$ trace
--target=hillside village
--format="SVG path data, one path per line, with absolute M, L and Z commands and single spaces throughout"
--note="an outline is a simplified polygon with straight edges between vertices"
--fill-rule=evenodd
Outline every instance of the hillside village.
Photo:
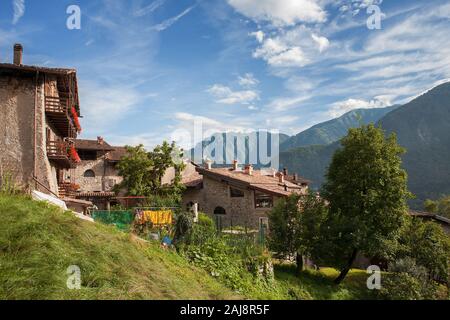
M 271 225 L 271 213 L 277 210 L 279 203 L 289 204 L 289 199 L 300 199 L 301 206 L 296 203 L 295 208 L 308 205 L 301 201 L 320 201 L 320 193 L 311 187 L 312 181 L 298 174 L 298 170 L 290 172 L 287 162 L 282 164 L 284 168 L 264 168 L 234 160 L 231 165 L 217 166 L 208 159 L 198 164 L 187 158 L 183 158 L 183 170 L 179 172 L 169 167 L 159 181 L 161 186 L 172 185 L 178 175 L 183 189 L 180 200 L 172 214 L 172 207 L 164 205 L 150 205 L 144 201 L 148 197 L 143 194 L 130 194 L 123 186 L 124 179 L 120 173 L 120 163 L 130 153 L 126 146 L 111 145 L 106 137 L 99 136 L 95 139 L 81 139 L 83 108 L 79 101 L 82 93 L 78 88 L 77 70 L 67 68 L 53 68 L 25 65 L 22 45 L 15 44 L 13 63 L 0 63 L 0 182 L 4 183 L 9 176 L 22 192 L 31 195 L 34 199 L 45 200 L 62 208 L 71 210 L 84 220 L 95 221 L 95 213 L 131 212 L 133 223 L 146 217 L 146 212 L 161 212 L 168 209 L 171 213 L 170 222 L 160 224 L 160 230 L 165 230 L 176 221 L 176 210 L 189 213 L 196 224 L 208 218 L 216 231 L 233 234 L 252 234 L 265 248 L 268 235 L 277 227 Z M 450 218 L 422 210 L 409 210 L 409 216 L 422 221 L 430 221 L 450 235 Z M 356 254 L 349 267 L 364 269 L 385 258 Z M 285 260 L 295 263 L 314 269 L 318 269 L 317 262 L 294 252 L 298 256 Z M 171 247 L 177 236 L 161 233 L 156 238 L 165 247 Z M 273 274 L 272 260 L 256 267 L 262 275 Z M 137 235 L 147 241 L 155 236 L 153 232 Z M 442 284 L 446 282 L 440 273 L 436 278 Z M 251 247 L 254 253 L 261 249 Z M 154 224 L 154 214 L 149 220 Z

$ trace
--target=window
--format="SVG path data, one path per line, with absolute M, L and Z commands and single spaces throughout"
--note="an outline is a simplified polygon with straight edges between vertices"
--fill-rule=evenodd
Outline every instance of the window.
M 222 207 L 216 207 L 214 210 L 214 215 L 226 215 L 226 212 L 224 208 Z
M 230 188 L 230 197 L 235 198 L 244 197 L 244 191 L 242 191 L 242 190 L 231 187 Z
M 95 174 L 93 170 L 86 170 L 84 173 L 84 177 L 89 178 L 95 178 Z
M 265 194 L 260 192 L 255 191 L 255 208 L 269 208 L 273 207 L 273 197 L 270 195 Z

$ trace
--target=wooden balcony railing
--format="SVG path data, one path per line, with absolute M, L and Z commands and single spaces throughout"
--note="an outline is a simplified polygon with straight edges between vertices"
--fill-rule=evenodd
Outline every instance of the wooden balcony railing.
M 75 138 L 77 132 L 71 113 L 69 109 L 69 99 L 51 96 L 45 96 L 45 111 L 48 119 L 59 132 L 61 136 Z
M 57 113 L 61 114 L 68 115 L 67 101 L 66 99 L 62 99 L 58 97 L 50 96 L 45 96 L 45 108 L 46 112 L 51 113 Z
M 47 141 L 47 155 L 49 159 L 55 163 L 61 168 L 68 169 L 74 166 L 73 162 L 70 157 L 69 152 L 68 154 L 69 147 L 68 143 L 64 141 Z

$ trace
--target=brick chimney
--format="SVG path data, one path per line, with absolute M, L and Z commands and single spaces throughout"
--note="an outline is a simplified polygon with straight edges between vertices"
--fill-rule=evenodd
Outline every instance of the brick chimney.
M 249 175 L 253 175 L 253 166 L 250 164 L 249 164 L 245 166 L 245 173 Z
M 23 59 L 23 48 L 21 44 L 15 44 L 14 46 L 14 50 L 13 63 L 16 65 L 22 65 Z
M 279 179 L 279 183 L 283 184 L 285 182 L 284 178 L 284 174 L 280 172 L 279 171 L 277 175 Z
M 239 170 L 238 169 L 238 161 L 236 160 L 233 161 L 233 165 L 232 169 L 235 171 Z
M 104 138 L 100 136 L 97 137 L 97 142 L 99 145 L 103 145 L 104 143 Z

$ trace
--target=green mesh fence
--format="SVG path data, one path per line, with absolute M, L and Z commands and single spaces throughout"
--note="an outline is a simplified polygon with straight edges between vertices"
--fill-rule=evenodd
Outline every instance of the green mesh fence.
M 96 221 L 106 224 L 110 225 L 114 225 L 120 229 L 124 231 L 129 231 L 133 221 L 134 215 L 133 211 L 128 210 L 124 210 L 102 211 L 97 210 L 92 212 L 92 218 Z

